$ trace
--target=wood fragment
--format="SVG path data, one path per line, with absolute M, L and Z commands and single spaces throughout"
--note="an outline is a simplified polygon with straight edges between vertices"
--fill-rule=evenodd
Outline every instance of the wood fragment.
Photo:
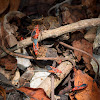
M 58 73 L 56 74 L 60 79 L 61 80 L 57 79 L 54 79 L 54 88 L 56 88 L 59 84 L 64 78 L 64 77 L 68 75 L 72 68 L 73 67 L 70 62 L 66 61 L 64 62 L 62 62 L 57 68 L 62 71 L 62 73 Z M 50 96 L 51 88 L 51 78 L 49 77 L 47 77 L 40 85 L 38 88 L 43 88 L 47 95 Z
M 94 27 L 90 28 L 86 34 L 85 33 L 84 38 L 88 40 L 89 42 L 93 43 L 96 36 L 97 27 Z
M 32 78 L 34 74 L 34 69 L 29 67 L 28 69 L 27 67 L 27 69 L 22 75 L 19 79 L 18 83 L 18 87 L 23 86 L 25 86 L 27 82 L 29 82 Z
M 54 77 L 55 76 L 51 75 L 51 100 L 54 100 Z

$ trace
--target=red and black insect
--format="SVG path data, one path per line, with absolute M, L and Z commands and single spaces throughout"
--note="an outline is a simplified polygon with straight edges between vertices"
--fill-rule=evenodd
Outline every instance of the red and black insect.
M 87 84 L 82 84 L 78 86 L 75 86 L 72 90 L 73 92 L 79 90 L 81 90 L 87 87 Z

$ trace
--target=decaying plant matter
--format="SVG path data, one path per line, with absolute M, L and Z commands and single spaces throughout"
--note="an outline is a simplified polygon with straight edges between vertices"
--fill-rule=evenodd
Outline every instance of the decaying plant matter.
M 84 89 L 76 92 L 78 93 L 75 94 L 75 98 L 77 98 L 77 100 L 80 100 L 81 97 L 82 100 L 86 99 L 87 100 L 91 99 L 92 100 L 96 100 L 94 99 L 99 100 L 99 97 L 100 95 L 97 94 L 100 94 L 100 90 L 98 88 L 96 83 L 94 82 L 93 81 L 93 80 L 90 76 L 85 73 L 81 73 L 83 72 L 80 70 L 74 70 L 75 74 L 74 81 L 75 79 L 74 84 L 76 86 L 80 85 L 78 84 L 83 84 L 83 83 L 87 84 L 87 87 Z M 90 95 L 87 95 L 88 94 Z
M 18 100 L 22 99 L 39 100 L 69 100 L 69 98 L 72 100 L 89 99 L 94 100 L 95 98 L 98 100 L 100 92 L 98 87 L 100 84 L 99 80 L 100 76 L 98 59 L 95 58 L 93 52 L 93 43 L 97 33 L 98 35 L 98 31 L 100 24 L 100 19 L 98 16 L 99 12 L 98 9 L 99 1 L 93 0 L 81 0 L 77 1 L 71 0 L 47 0 L 46 3 L 45 0 L 31 1 L 33 0 L 25 1 L 27 0 L 22 0 L 20 4 L 23 4 L 23 6 L 20 5 L 19 11 L 13 11 L 6 14 L 0 25 L 0 71 L 1 69 L 0 76 L 0 99 L 3 98 L 8 100 L 12 99 Z M 2 17 L 5 12 L 8 8 L 3 8 L 5 9 L 1 9 Z M 6 5 L 15 5 L 15 1 L 10 3 L 10 0 Z M 96 67 L 90 63 L 92 59 L 95 61 Z M 20 0 L 18 2 L 15 9 L 18 9 L 19 4 Z M 9 6 L 9 10 L 15 10 Z M 47 14 L 51 15 L 53 16 L 47 16 Z M 97 54 L 99 53 L 94 53 Z
M 11 52 L 6 49 L 6 47 L 4 46 L 4 43 L 3 43 L 4 41 L 2 41 L 2 47 L 1 48 L 2 48 L 2 50 L 4 50 L 7 53 L 13 56 L 19 56 L 20 57 L 28 58 L 28 59 L 36 59 L 36 60 L 62 60 L 63 61 L 63 60 L 68 60 L 72 62 L 74 66 L 76 65 L 73 62 L 73 61 L 66 58 L 46 58 L 44 57 L 44 58 L 35 58 L 31 56 L 25 56 L 25 55 L 16 54 L 16 53 Z M 75 48 L 68 45 L 68 46 L 62 42 L 58 42 L 63 45 L 72 49 L 80 50 L 79 51 L 84 53 L 85 52 L 85 54 L 87 54 L 88 56 L 92 57 L 89 53 L 86 52 L 79 49 Z M 47 88 L 45 88 L 46 87 L 46 85 L 44 85 L 46 81 L 45 79 L 44 83 L 42 83 L 43 85 L 41 85 L 39 87 L 43 88 L 47 94 L 47 95 L 50 95 L 50 91 L 46 90 L 45 89 L 47 89 Z M 64 71 L 63 71 L 63 74 L 60 74 L 61 75 L 61 77 L 59 76 L 61 80 L 59 80 L 58 81 L 56 80 L 56 87 L 59 84 L 59 82 L 61 82 L 62 79 L 64 78 L 64 76 L 66 76 L 66 75 L 64 75 Z M 47 78 L 47 82 L 49 82 L 50 80 L 49 78 Z M 65 67 L 63 67 L 62 65 L 61 70 L 64 68 L 65 69 Z M 2 32 L 3 32 L 3 27 L 2 27 Z M 68 73 L 68 69 L 66 68 Z M 93 58 L 97 62 L 95 59 Z M 64 75 L 64 76 L 62 76 L 62 75 Z M 61 78 L 61 77 L 63 77 L 63 78 Z M 48 92 L 46 92 L 46 91 L 48 91 Z M 69 70 L 70 71 L 71 69 Z M 97 78 L 97 75 L 96 75 Z M 64 62 L 65 63 L 65 62 Z M 72 67 L 71 67 L 72 68 Z M 65 71 L 66 72 L 66 71 Z M 49 81 L 48 81 L 49 80 Z M 48 83 L 49 84 L 49 83 Z M 45 87 L 44 87 L 45 86 Z M 48 88 L 49 89 L 49 88 Z
M 69 60 L 69 61 L 72 61 L 70 59 L 66 59 L 66 58 L 35 58 L 31 56 L 25 56 L 25 55 L 16 54 L 16 53 L 11 52 L 6 49 L 6 47 L 4 45 L 0 48 L 3 49 L 7 53 L 13 56 L 18 56 L 23 58 L 27 58 L 27 59 L 37 59 L 37 60 Z M 90 55 L 86 52 L 87 55 L 88 55 L 91 57 L 97 62 L 96 59 L 94 57 Z M 98 71 L 97 72 L 96 78 L 99 72 L 99 64 L 97 63 L 98 64 Z M 79 50 L 77 49 L 79 51 L 81 52 L 82 50 Z M 59 43 L 64 44 L 62 42 Z M 71 47 L 73 50 L 74 48 Z M 2 28 L 2 31 L 3 31 L 3 28 Z M 4 43 L 4 42 L 3 43 Z M 69 46 L 70 47 L 70 46 Z M 84 52 L 84 51 L 83 51 Z

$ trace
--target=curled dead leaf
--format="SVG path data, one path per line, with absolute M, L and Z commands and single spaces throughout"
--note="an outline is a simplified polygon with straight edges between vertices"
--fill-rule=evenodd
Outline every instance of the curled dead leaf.
M 21 90 L 20 91 L 25 93 L 26 95 L 30 97 L 30 100 L 36 100 L 34 99 L 39 100 L 50 100 L 48 96 L 46 94 L 42 88 L 34 88 L 24 87 L 20 87 L 22 88 L 18 88 L 17 90 Z
M 99 88 L 98 88 L 96 83 L 93 79 L 93 78 L 88 75 L 89 74 L 84 73 L 80 70 L 76 70 L 74 71 L 75 73 L 74 82 L 74 86 L 79 86 L 79 85 L 84 83 L 87 84 L 87 87 L 82 90 L 77 91 L 76 95 L 75 93 L 75 98 L 78 100 L 99 100 L 100 98 L 100 92 Z
M 73 41 L 72 46 L 76 48 L 80 49 L 87 52 L 88 53 L 92 55 L 93 53 L 93 45 L 86 40 L 84 39 L 80 40 L 77 40 Z M 94 75 L 94 73 L 92 65 L 90 63 L 91 59 L 92 58 L 87 55 L 81 52 L 74 50 L 74 53 L 78 60 L 79 61 L 80 61 L 82 57 L 83 59 L 87 69 L 89 70 L 91 75 Z
M 17 66 L 17 61 L 15 57 L 9 55 L 5 57 L 0 59 L 0 65 L 5 67 L 6 70 L 12 70 L 12 71 L 16 70 Z

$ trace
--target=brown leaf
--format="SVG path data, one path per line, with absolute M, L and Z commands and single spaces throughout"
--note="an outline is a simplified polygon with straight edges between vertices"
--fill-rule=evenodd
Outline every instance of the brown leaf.
M 88 74 L 84 73 L 80 70 L 76 70 L 74 71 L 75 73 L 74 82 L 74 86 L 79 86 L 81 84 L 87 84 L 87 87 L 84 89 L 79 91 L 75 94 L 75 98 L 78 100 L 99 100 L 100 98 L 100 90 L 98 88 L 96 82 L 92 79 L 94 78 L 91 78 Z
M 80 5 L 72 6 L 65 3 L 66 4 L 61 5 L 62 17 L 63 24 L 70 24 L 78 21 L 86 18 L 86 13 L 85 8 L 84 10 L 82 5 Z
M 76 48 L 80 49 L 87 52 L 88 53 L 92 55 L 93 53 L 93 45 L 86 40 L 84 39 L 80 40 L 77 40 L 73 41 L 72 46 Z M 91 74 L 95 74 L 94 73 L 93 69 L 90 63 L 91 59 L 92 58 L 87 55 L 81 52 L 74 50 L 74 53 L 78 60 L 79 61 L 80 61 L 82 57 L 87 68 L 90 72 Z
M 41 88 L 32 88 L 26 87 L 23 87 L 16 89 L 19 90 L 22 92 L 23 92 L 30 97 L 30 100 L 36 100 L 34 99 L 39 100 L 50 100 L 47 96 L 43 89 Z
M 16 63 L 17 65 L 17 61 L 15 57 L 9 55 L 5 57 L 0 59 L 0 64 L 1 66 L 5 66 L 5 69 L 8 70 L 15 70 L 17 68 Z
M 86 6 L 87 8 L 87 14 L 89 18 L 96 17 L 97 17 L 96 14 L 97 16 L 97 12 L 96 5 L 97 7 L 96 2 L 96 0 L 82 0 L 82 5 Z
M 6 100 L 6 94 L 5 90 L 1 85 L 0 87 L 0 94 L 4 99 L 5 100 Z

